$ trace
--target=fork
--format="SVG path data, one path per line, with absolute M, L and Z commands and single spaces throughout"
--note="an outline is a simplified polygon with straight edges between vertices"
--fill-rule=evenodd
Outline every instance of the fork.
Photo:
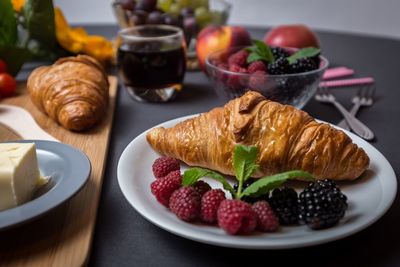
M 357 93 L 352 99 L 353 106 L 350 111 L 349 113 L 355 116 L 361 106 L 371 106 L 374 102 L 373 97 L 375 93 L 375 86 L 367 86 L 365 87 L 360 87 L 357 92 Z M 345 119 L 341 120 L 337 126 L 347 130 L 350 130 L 350 128 L 345 120 L 343 120 Z
M 355 133 L 361 137 L 366 140 L 371 140 L 375 137 L 374 136 L 373 132 L 365 125 L 355 117 L 352 115 L 338 102 L 333 94 L 329 92 L 329 89 L 325 87 L 319 87 L 315 96 L 316 100 L 321 102 L 330 103 L 334 105 L 342 114 L 346 121 L 350 127 Z

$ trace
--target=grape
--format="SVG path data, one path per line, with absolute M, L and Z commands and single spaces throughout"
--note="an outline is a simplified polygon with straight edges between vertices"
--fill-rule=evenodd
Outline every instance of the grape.
M 169 10 L 172 3 L 172 0 L 158 0 L 158 2 L 157 7 L 164 11 L 165 12 L 167 12 Z
M 132 11 L 135 7 L 135 2 L 132 0 L 119 0 L 118 2 L 121 6 L 123 9 Z
M 176 26 L 181 27 L 182 25 L 180 17 L 176 15 L 170 14 L 165 14 L 163 15 L 164 19 L 164 24 Z
M 225 14 L 223 12 L 219 11 L 211 11 L 211 15 L 213 24 L 218 24 L 216 25 L 224 24 L 226 20 Z
M 136 9 L 145 11 L 150 12 L 154 10 L 155 10 L 157 4 L 157 0 L 141 0 L 137 3 L 136 8 Z
M 194 15 L 194 13 L 193 9 L 189 7 L 184 7 L 186 8 L 182 8 L 180 12 L 183 17 L 192 16 Z
M 187 7 L 189 5 L 190 1 L 188 0 L 175 0 L 176 3 L 181 7 Z
M 202 7 L 206 7 L 204 8 L 209 9 L 209 0 L 197 0 L 199 1 L 199 5 Z
M 204 7 L 200 7 L 195 9 L 195 16 L 198 23 L 201 28 L 202 28 L 211 22 L 211 15 L 209 11 Z
M 207 8 L 208 10 L 209 5 L 209 1 L 207 0 L 191 0 L 190 5 L 190 7 L 194 8 L 203 7 Z
M 162 14 L 160 11 L 152 11 L 148 16 L 146 22 L 146 24 L 161 24 L 163 23 L 163 19 Z
M 173 3 L 170 5 L 170 9 L 169 7 L 168 13 L 175 14 L 176 14 L 176 15 L 180 13 L 181 6 L 180 8 L 179 4 L 175 3 Z
M 194 16 L 188 16 L 183 19 L 183 26 L 185 33 L 186 34 L 195 35 L 198 29 L 198 26 L 196 20 Z
M 134 10 L 132 16 L 131 14 L 130 20 L 133 25 L 141 25 L 146 23 L 147 17 L 147 12 L 146 12 L 142 10 Z

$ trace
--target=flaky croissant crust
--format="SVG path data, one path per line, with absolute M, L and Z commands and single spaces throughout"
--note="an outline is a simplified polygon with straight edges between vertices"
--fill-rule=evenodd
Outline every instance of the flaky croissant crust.
M 281 104 L 267 100 L 259 93 L 251 91 L 240 97 L 229 102 L 223 107 L 216 108 L 195 118 L 189 119 L 167 129 L 161 127 L 150 130 L 147 135 L 147 139 L 150 144 L 157 152 L 180 159 L 189 165 L 209 168 L 230 175 L 234 174 L 232 166 L 233 150 L 236 143 L 257 146 L 259 150 L 258 162 L 260 169 L 254 176 L 259 177 L 285 171 L 298 169 L 310 172 L 315 177 L 319 179 L 352 180 L 358 177 L 365 171 L 369 164 L 369 158 L 363 149 L 352 143 L 351 139 L 342 131 L 336 129 L 325 123 L 319 123 L 306 113 L 291 106 Z
M 95 59 L 80 54 L 79 56 L 62 58 L 55 62 L 53 65 L 40 67 L 34 70 L 28 79 L 27 86 L 33 103 L 43 112 L 66 128 L 72 130 L 79 131 L 87 129 L 91 127 L 100 120 L 107 108 L 109 95 L 109 85 L 107 76 L 103 68 Z

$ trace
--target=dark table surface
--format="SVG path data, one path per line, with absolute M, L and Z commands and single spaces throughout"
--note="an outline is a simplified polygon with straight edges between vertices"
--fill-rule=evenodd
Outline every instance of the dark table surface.
M 117 166 L 120 155 L 128 144 L 139 134 L 157 124 L 175 118 L 195 113 L 204 112 L 214 107 L 224 104 L 216 95 L 203 73 L 199 72 L 187 72 L 184 89 L 173 102 L 161 104 L 140 103 L 131 99 L 122 87 L 119 91 L 106 168 L 92 250 L 89 262 L 89 266 L 232 266 L 244 261 L 265 265 L 294 263 L 298 266 L 305 264 L 314 266 L 400 266 L 400 204 L 397 197 L 391 209 L 377 222 L 368 228 L 354 235 L 331 243 L 305 248 L 273 251 L 263 250 L 250 250 L 226 248 L 204 244 L 182 238 L 163 230 L 149 222 L 133 209 L 123 196 L 117 182 Z M 355 69 L 358 76 L 374 76 L 377 85 L 376 102 L 372 107 L 361 110 L 358 117 L 376 133 L 377 138 L 372 144 L 388 159 L 399 177 L 400 171 L 400 126 L 398 125 L 400 113 L 400 90 L 399 86 L 400 68 L 400 61 L 395 51 L 400 51 L 400 41 L 388 39 L 337 33 L 320 32 L 319 36 L 323 46 L 323 53 L 331 62 L 331 66 L 346 66 Z M 312 100 L 304 108 L 311 116 L 336 124 L 342 117 L 331 105 L 325 105 Z M 351 105 L 351 95 L 356 92 L 350 88 L 337 93 L 340 101 L 349 109 Z M 87 27 L 91 33 L 99 33 L 110 36 L 116 36 L 116 27 L 99 27 Z M 261 39 L 266 29 L 251 29 L 252 37 Z

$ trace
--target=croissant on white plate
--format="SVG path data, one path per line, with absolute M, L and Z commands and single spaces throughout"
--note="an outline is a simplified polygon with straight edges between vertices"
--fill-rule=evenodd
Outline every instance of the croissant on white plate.
M 293 107 L 268 100 L 258 92 L 250 91 L 241 97 L 228 102 L 225 106 L 216 108 L 208 112 L 182 122 L 170 128 L 154 128 L 147 133 L 147 140 L 154 150 L 162 154 L 177 158 L 191 166 L 199 166 L 215 170 L 230 175 L 234 174 L 232 164 L 234 145 L 239 144 L 256 146 L 259 151 L 257 160 L 260 167 L 254 178 L 291 170 L 303 170 L 308 172 L 318 179 L 353 180 L 360 176 L 369 166 L 369 158 L 362 148 L 358 147 L 343 131 L 336 129 L 325 123 L 319 123 L 306 113 Z

